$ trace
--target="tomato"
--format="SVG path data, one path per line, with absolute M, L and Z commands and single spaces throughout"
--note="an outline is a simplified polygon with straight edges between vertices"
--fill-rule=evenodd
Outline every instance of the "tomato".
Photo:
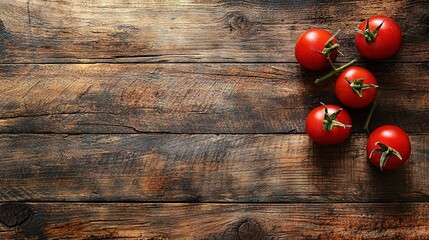
M 330 32 L 322 29 L 310 29 L 302 34 L 298 39 L 295 46 L 295 56 L 300 65 L 308 69 L 313 70 L 320 70 L 328 67 L 331 65 L 327 59 L 328 54 L 332 62 L 338 57 L 338 50 L 335 48 L 339 46 L 337 41 Z
M 366 150 L 368 159 L 374 166 L 379 167 L 381 171 L 385 169 L 388 170 L 395 169 L 405 164 L 409 158 L 411 151 L 411 144 L 409 138 L 405 132 L 400 128 L 396 126 L 392 125 L 384 125 L 374 130 L 371 134 L 368 140 Z
M 317 107 L 312 110 L 308 115 L 306 121 L 306 129 L 307 133 L 311 139 L 315 142 L 320 144 L 324 144 L 328 145 L 335 144 L 342 142 L 350 135 L 351 129 L 352 120 L 349 114 L 345 111 L 339 107 L 335 105 L 326 105 L 322 104 L 322 106 Z
M 399 24 L 392 19 L 386 16 L 379 15 L 377 16 L 373 16 L 368 19 L 362 22 L 359 26 L 356 34 L 355 39 L 356 46 L 358 50 L 364 57 L 372 59 L 381 59 L 386 58 L 396 53 L 399 49 L 401 45 L 402 37 L 402 33 Z
M 377 82 L 375 78 L 372 73 L 365 69 L 361 67 L 356 66 L 352 66 L 345 69 L 336 80 L 335 89 L 335 93 L 339 101 L 346 106 L 352 108 L 362 108 L 367 106 L 374 101 L 377 93 Z

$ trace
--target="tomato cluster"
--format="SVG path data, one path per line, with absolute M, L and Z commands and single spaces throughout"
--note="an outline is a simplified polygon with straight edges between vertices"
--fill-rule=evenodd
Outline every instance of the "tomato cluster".
M 341 53 L 339 49 L 340 45 L 336 37 L 339 31 L 333 35 L 326 30 L 314 28 L 303 33 L 298 39 L 295 46 L 295 56 L 301 66 L 310 70 L 320 70 L 331 67 L 331 71 L 314 82 L 319 83 L 340 73 L 335 84 L 335 94 L 340 103 L 350 108 L 363 108 L 373 104 L 365 126 L 369 137 L 366 150 L 369 161 L 382 170 L 394 169 L 403 165 L 409 158 L 411 151 L 411 144 L 408 136 L 401 128 L 391 125 L 383 125 L 370 133 L 368 129 L 368 125 L 374 108 L 378 85 L 376 79 L 372 73 L 364 68 L 352 65 L 357 61 L 353 60 L 337 68 L 333 63 Z M 355 39 L 356 48 L 362 56 L 371 59 L 383 59 L 393 55 L 400 49 L 402 38 L 402 33 L 399 25 L 391 18 L 384 16 L 373 16 L 361 23 L 358 27 Z M 337 144 L 346 140 L 351 132 L 352 120 L 349 114 L 339 106 L 333 105 L 327 105 L 323 104 L 313 109 L 308 115 L 306 121 L 306 129 L 309 136 L 315 143 L 328 145 Z

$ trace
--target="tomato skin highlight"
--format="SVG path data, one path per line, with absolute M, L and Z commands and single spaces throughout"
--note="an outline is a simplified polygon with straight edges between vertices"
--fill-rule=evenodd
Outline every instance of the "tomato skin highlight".
M 326 43 L 332 36 L 331 32 L 321 29 L 310 29 L 302 34 L 298 39 L 295 46 L 295 56 L 300 65 L 310 70 L 321 70 L 326 68 L 330 66 L 329 62 L 326 55 L 319 53 L 323 51 Z M 333 50 L 330 55 L 331 62 L 335 61 L 338 55 L 338 50 Z M 335 39 L 332 41 L 334 44 L 339 42 Z
M 377 34 L 373 42 L 368 42 L 365 40 L 365 36 L 359 33 L 356 33 L 355 42 L 357 49 L 361 54 L 363 56 L 370 59 L 383 59 L 391 56 L 397 52 L 400 49 L 402 40 L 402 32 L 400 27 L 398 23 L 392 19 L 386 16 L 380 15 L 375 16 L 371 16 L 368 20 L 363 21 L 358 27 L 359 30 L 365 31 L 366 23 L 369 20 L 369 27 L 372 32 L 382 23 L 383 23 Z
M 404 165 L 408 160 L 410 156 L 411 152 L 411 145 L 410 140 L 408 136 L 405 131 L 398 127 L 393 125 L 384 125 L 374 130 L 371 134 L 368 140 L 366 149 L 367 157 L 372 164 L 378 168 L 380 167 L 381 152 L 375 152 L 369 157 L 373 150 L 380 147 L 375 143 L 380 142 L 396 150 L 402 156 L 402 160 L 395 155 L 391 154 L 384 166 L 382 170 L 390 170 L 398 168 Z
M 323 122 L 325 114 L 325 110 L 324 106 L 320 106 L 313 109 L 308 115 L 306 121 L 306 129 L 307 133 L 312 140 L 318 144 L 329 145 L 337 144 L 341 142 L 345 141 L 351 132 L 351 127 L 342 127 L 336 126 L 330 131 L 323 129 Z M 349 114 L 344 110 L 342 110 L 337 117 L 336 120 L 344 124 L 348 125 L 352 125 L 352 120 Z M 332 114 L 340 109 L 340 107 L 333 105 L 326 105 L 329 114 Z
M 369 105 L 375 100 L 378 88 L 374 87 L 362 90 L 362 97 L 355 93 L 352 88 L 347 81 L 347 80 L 351 81 L 362 78 L 364 79 L 363 84 L 372 84 L 377 85 L 376 79 L 372 73 L 365 69 L 361 67 L 356 66 L 352 66 L 345 69 L 339 76 L 336 81 L 335 88 L 335 93 L 338 100 L 344 105 L 351 108 L 363 108 Z

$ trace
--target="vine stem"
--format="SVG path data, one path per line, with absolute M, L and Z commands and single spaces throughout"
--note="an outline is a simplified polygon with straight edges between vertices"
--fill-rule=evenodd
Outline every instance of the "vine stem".
M 369 125 L 374 111 L 376 106 L 376 102 L 374 101 L 372 104 L 372 106 L 365 123 L 364 130 L 365 128 L 368 137 L 370 136 Z
M 340 67 L 336 68 L 333 64 L 331 60 L 328 55 L 328 57 L 327 58 L 332 68 L 332 69 L 329 73 L 325 75 L 320 78 L 316 79 L 315 82 L 317 84 L 333 76 L 342 71 L 346 68 L 352 65 L 358 61 L 355 59 L 354 59 L 346 64 Z

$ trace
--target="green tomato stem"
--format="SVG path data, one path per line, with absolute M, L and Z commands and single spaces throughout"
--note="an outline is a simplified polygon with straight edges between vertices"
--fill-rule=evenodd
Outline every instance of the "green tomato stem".
M 338 68 L 335 67 L 329 57 L 327 58 L 331 65 L 332 69 L 329 73 L 325 75 L 320 78 L 316 79 L 315 82 L 317 84 L 337 74 L 342 71 L 346 68 L 352 65 L 358 61 L 355 59 L 354 59 L 346 64 Z
M 375 149 L 370 153 L 369 158 L 371 158 L 373 154 L 378 152 L 381 153 L 380 162 L 379 166 L 381 171 L 383 171 L 383 167 L 386 165 L 387 161 L 390 157 L 392 154 L 399 158 L 402 162 L 403 159 L 399 152 L 393 148 L 390 147 L 381 142 L 377 142 L 374 144 L 380 146 L 380 148 Z
M 347 125 L 336 120 L 335 120 L 340 113 L 343 109 L 341 108 L 339 109 L 335 112 L 331 114 L 328 113 L 328 109 L 326 105 L 322 102 L 321 101 L 321 105 L 323 105 L 325 110 L 324 121 L 323 119 L 322 126 L 323 124 L 323 129 L 327 131 L 331 131 L 334 127 L 341 127 L 345 128 L 348 127 L 352 127 L 351 125 Z
M 370 135 L 369 125 L 374 111 L 376 106 L 376 102 L 374 101 L 372 104 L 372 106 L 365 123 L 364 128 L 366 131 L 368 138 Z

